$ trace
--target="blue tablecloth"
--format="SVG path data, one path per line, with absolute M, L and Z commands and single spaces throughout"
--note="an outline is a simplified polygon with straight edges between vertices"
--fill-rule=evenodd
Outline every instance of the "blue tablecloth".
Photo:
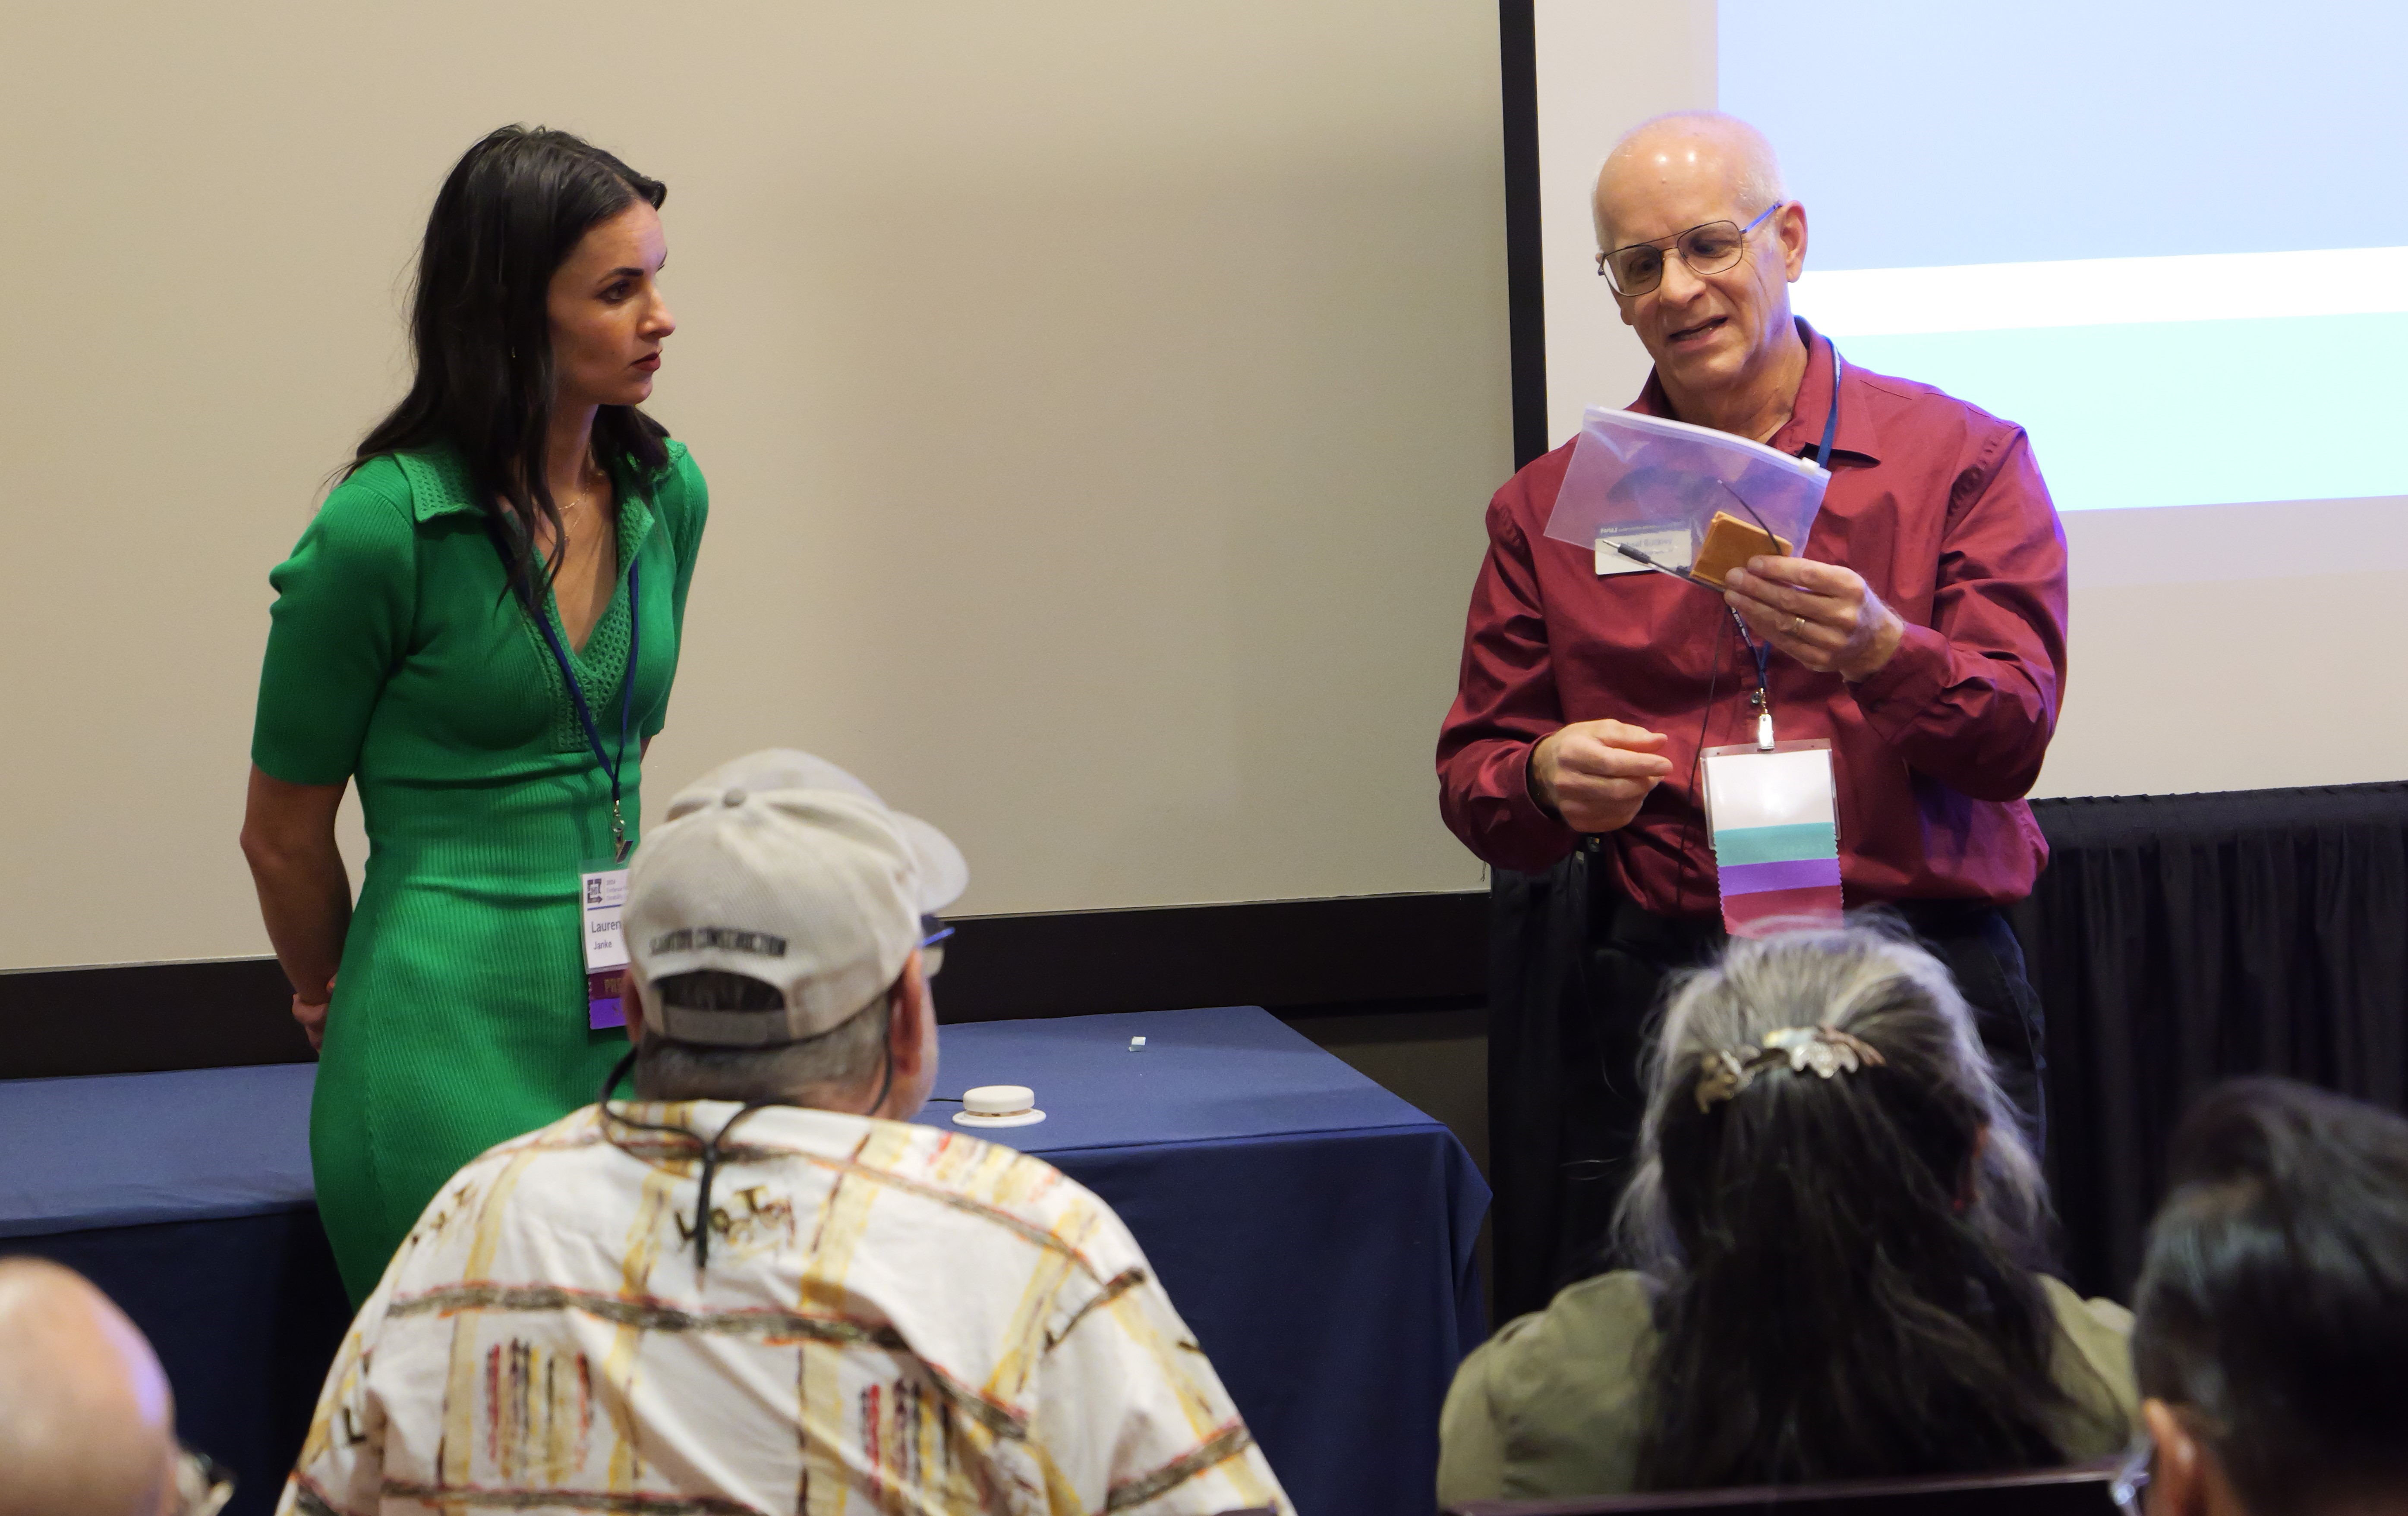
M 1485 1332 L 1472 1251 L 1488 1192 L 1451 1133 L 1254 1007 L 948 1026 L 941 1034 L 939 1094 L 994 1082 L 1031 1085 L 1047 1122 L 976 1134 L 1041 1156 L 1103 1196 L 1125 1219 L 1305 1516 L 1430 1509 L 1438 1409 L 1456 1362 Z M 306 1151 L 310 1065 L 93 1079 L 0 1082 L 0 1251 L 40 1251 L 83 1270 L 122 1303 L 157 1344 L 178 1390 L 180 1429 L 244 1476 L 237 1510 L 267 1510 L 346 1317 L 315 1215 Z M 945 1126 L 958 1105 L 933 1104 L 921 1121 Z
M 314 1065 L 297 1065 L 96 1078 L 0 1081 L 0 1252 L 38 1252 L 83 1272 L 118 1302 L 149 1336 L 175 1386 L 179 1434 L 237 1472 L 236 1512 L 270 1512 L 351 1312 L 315 1211 L 307 1139 Z

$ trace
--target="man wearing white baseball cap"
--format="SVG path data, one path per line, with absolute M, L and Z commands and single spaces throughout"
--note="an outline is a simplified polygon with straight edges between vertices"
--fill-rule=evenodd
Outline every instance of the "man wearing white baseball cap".
M 393 1502 L 661 1510 L 1213 1512 L 1289 1506 L 1260 1452 L 1125 1226 L 1103 1202 L 1042 1162 L 958 1133 L 905 1124 L 926 1099 L 938 1065 L 931 979 L 946 932 L 934 919 L 968 884 L 961 854 L 933 825 L 889 809 L 859 779 L 809 754 L 775 750 L 727 764 L 676 796 L 634 859 L 626 914 L 630 1054 L 638 1100 L 601 1103 L 483 1154 L 447 1185 L 399 1251 L 337 1356 L 281 1509 L 366 1514 Z

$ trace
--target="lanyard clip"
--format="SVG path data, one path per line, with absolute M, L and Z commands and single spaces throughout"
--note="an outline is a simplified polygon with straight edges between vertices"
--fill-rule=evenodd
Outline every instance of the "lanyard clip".
M 1760 751 L 1770 751 L 1775 746 L 1772 717 L 1768 709 L 1759 714 L 1757 721 L 1756 746 Z
M 624 816 L 620 801 L 614 797 L 611 808 L 611 828 L 613 847 L 613 862 L 624 864 L 630 850 L 626 840 Z

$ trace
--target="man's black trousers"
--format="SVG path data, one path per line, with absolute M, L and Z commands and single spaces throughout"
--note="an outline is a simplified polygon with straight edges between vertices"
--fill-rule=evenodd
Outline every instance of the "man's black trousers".
M 1557 1287 L 1609 1266 L 1603 1249 L 1612 1210 L 1627 1180 L 1643 1103 L 1638 1072 L 1642 1038 L 1670 975 L 1709 959 L 1727 940 L 1717 922 L 1669 920 L 1642 910 L 1606 885 L 1584 851 L 1543 876 L 1498 872 L 1492 896 L 1489 1087 L 1498 1322 L 1543 1308 Z M 2042 1153 L 2045 1129 L 2042 1009 L 2025 974 L 2021 949 L 1997 908 L 1966 902 L 1902 901 L 1888 905 L 1956 977 L 2006 1092 L 2023 1114 L 2036 1156 Z

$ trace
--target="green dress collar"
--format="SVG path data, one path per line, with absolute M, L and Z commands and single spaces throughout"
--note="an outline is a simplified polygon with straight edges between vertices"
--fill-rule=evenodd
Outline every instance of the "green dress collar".
M 626 469 L 612 470 L 617 493 L 617 576 L 611 597 L 581 648 L 572 648 L 553 597 L 547 592 L 541 611 L 568 652 L 590 709 L 616 709 L 625 678 L 635 608 L 628 594 L 629 573 L 658 519 L 648 489 Z M 466 462 L 454 448 L 444 446 L 394 455 L 410 488 L 412 518 L 422 524 L 457 514 L 484 520 L 487 513 L 477 493 Z M 532 617 L 522 617 L 526 632 L 540 652 L 553 695 L 550 746 L 560 752 L 583 751 L 586 743 L 569 694 Z

